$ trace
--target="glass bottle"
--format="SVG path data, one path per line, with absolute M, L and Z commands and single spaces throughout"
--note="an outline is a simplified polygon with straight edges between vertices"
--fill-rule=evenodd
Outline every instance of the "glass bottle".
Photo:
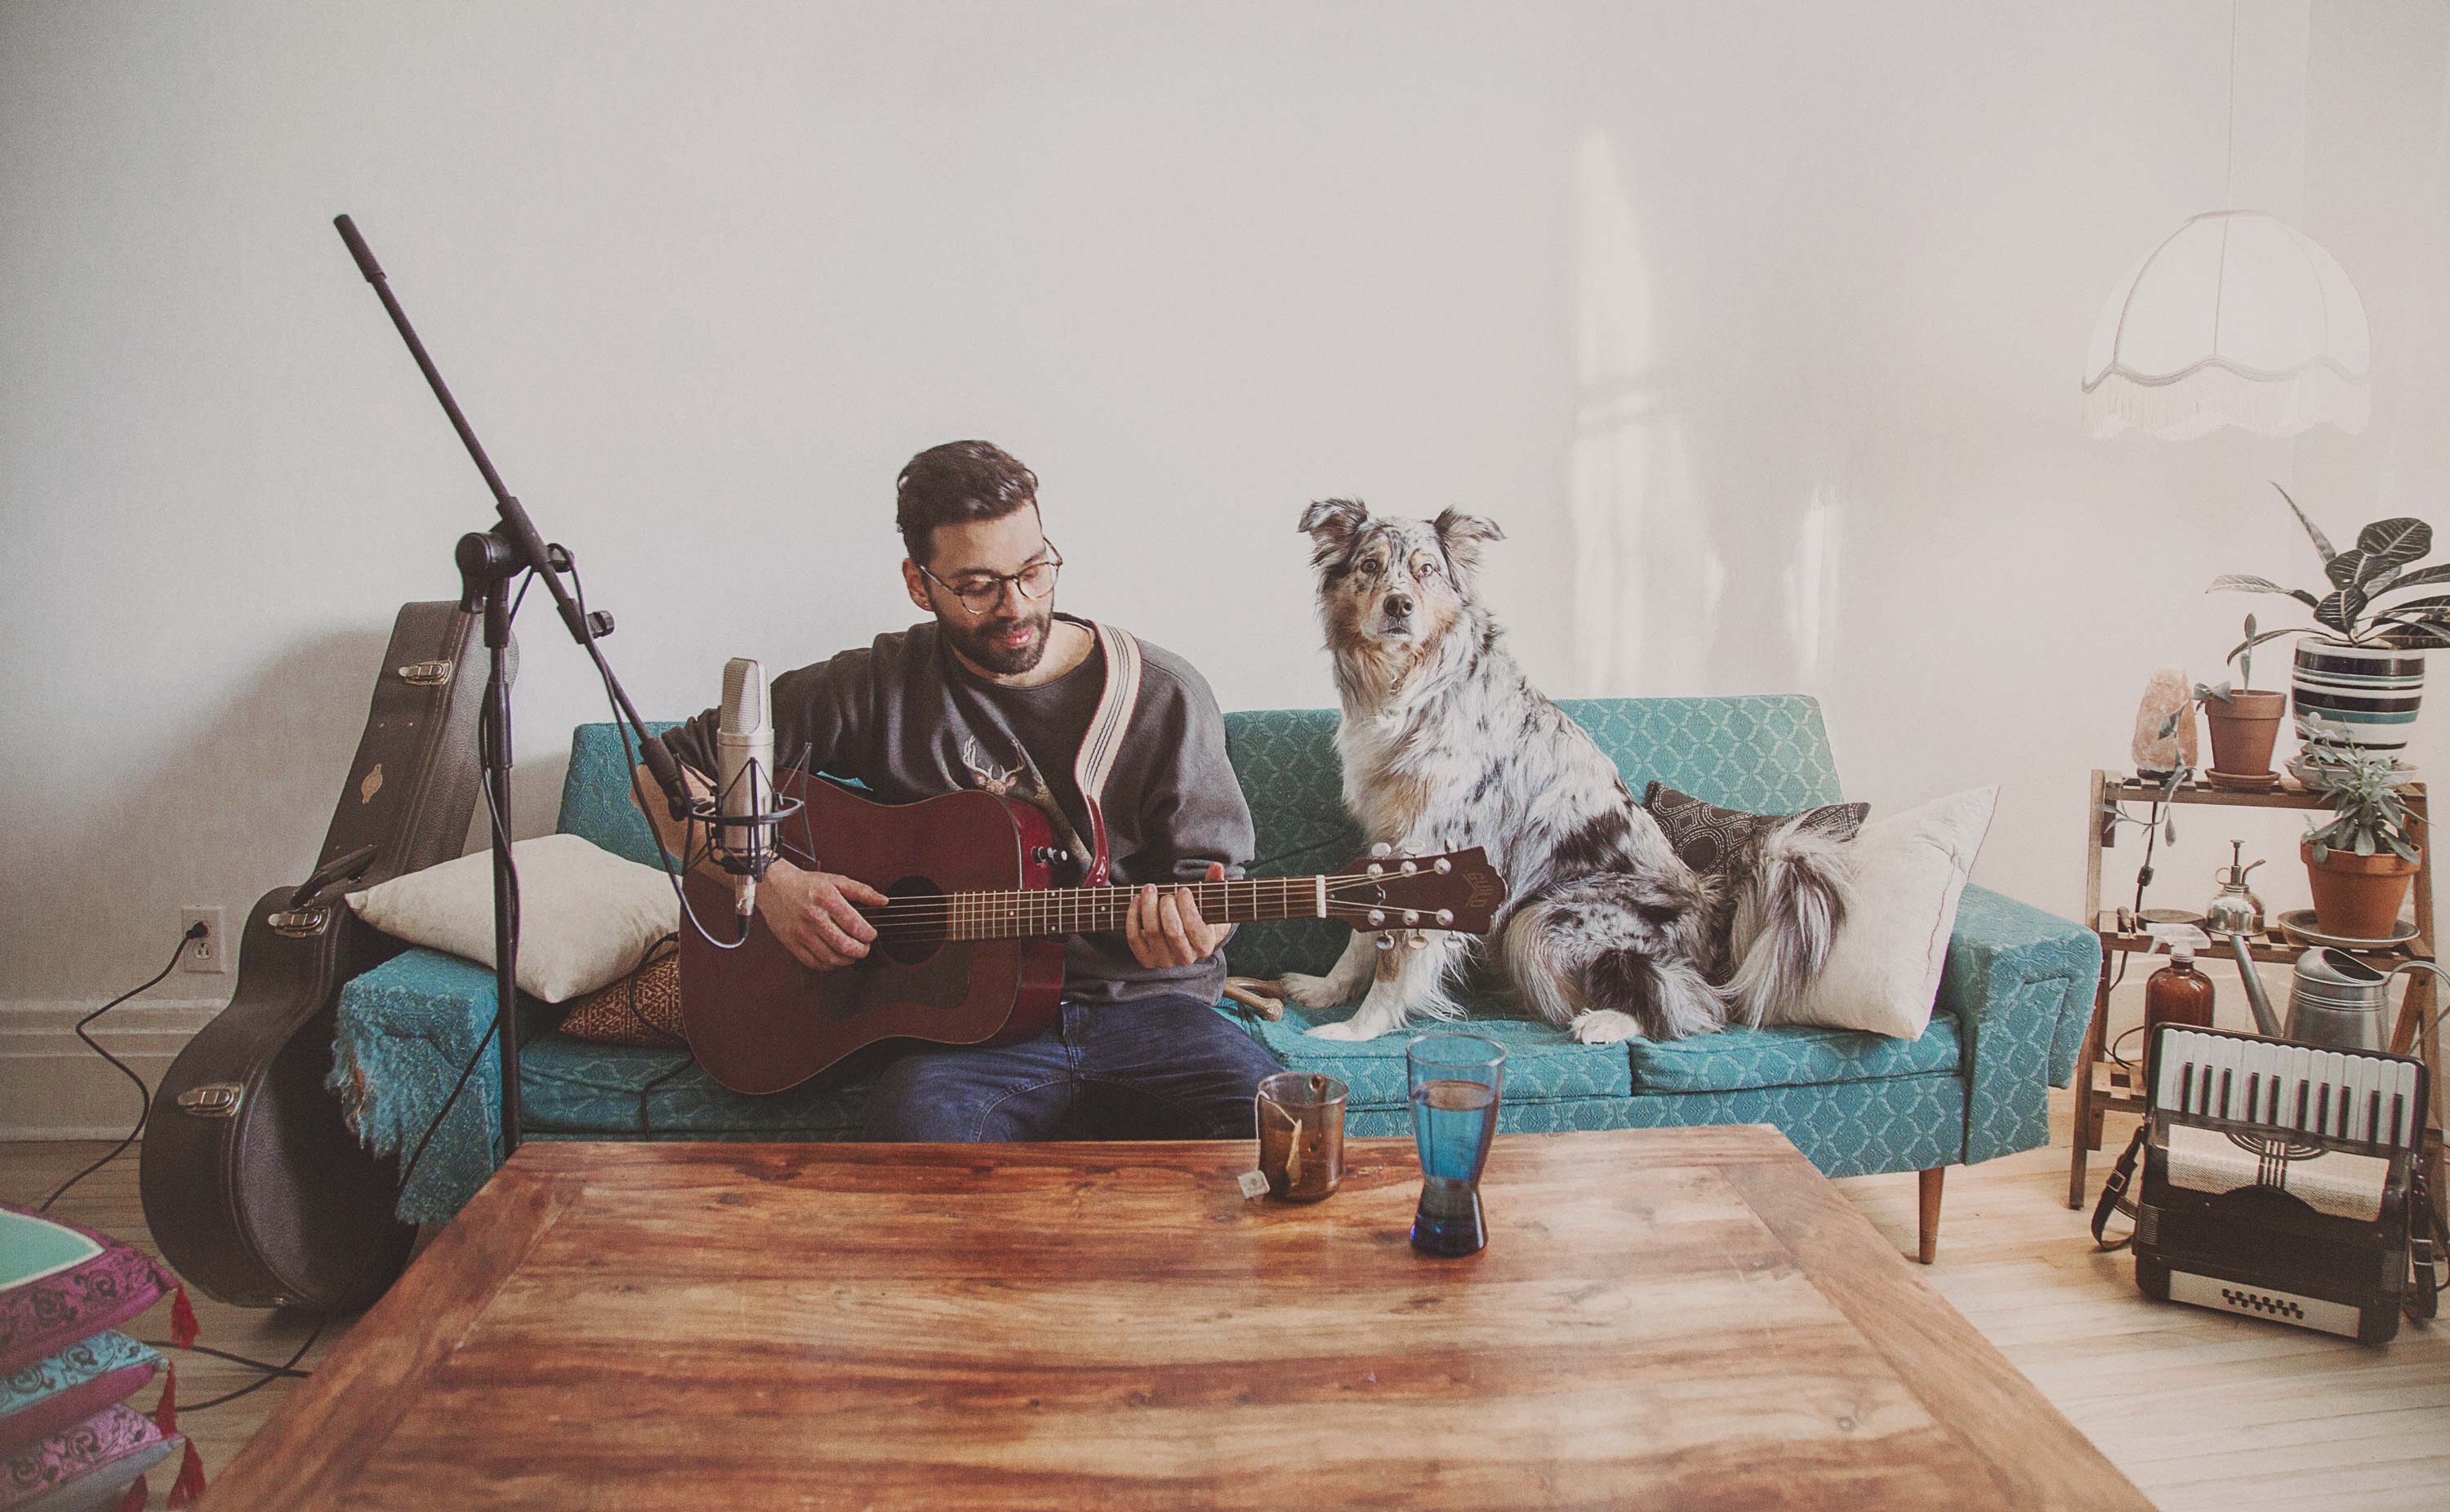
M 2154 973 L 2146 984 L 2141 1088 L 2153 1087 L 2151 1059 L 2159 1023 L 2171 1022 L 2191 1027 L 2211 1028 L 2214 1016 L 2214 984 L 2195 967 L 2195 946 L 2189 941 L 2179 941 L 2172 944 L 2170 964 Z

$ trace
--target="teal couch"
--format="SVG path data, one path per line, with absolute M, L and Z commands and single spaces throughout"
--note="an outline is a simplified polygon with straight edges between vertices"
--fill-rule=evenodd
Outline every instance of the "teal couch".
M 2098 976 L 2100 948 L 2092 932 L 1977 886 L 1965 891 L 1930 1028 L 1915 1042 L 1817 1027 L 1738 1030 L 1674 1042 L 1585 1046 L 1548 1026 L 1503 1018 L 1474 1023 L 1509 1050 L 1503 1132 L 1752 1123 L 1777 1125 L 1828 1175 L 1922 1171 L 1928 1214 L 1935 1214 L 1938 1171 L 2048 1143 L 2046 1086 L 2068 1083 Z M 586 1045 L 551 1031 L 551 1011 L 521 1003 L 523 1129 L 535 1137 L 655 1137 L 778 1140 L 854 1138 L 865 1088 L 855 1065 L 783 1094 L 754 1098 L 722 1090 L 680 1052 Z M 1727 806 L 1776 813 L 1839 800 L 1838 784 L 1817 703 L 1798 695 L 1566 702 L 1639 794 L 1652 778 Z M 363 1138 L 379 1153 L 414 1148 L 494 1014 L 491 970 L 426 950 L 409 950 L 343 986 L 333 1079 Z M 1340 800 L 1332 710 L 1228 713 L 1230 753 L 1257 824 L 1257 874 L 1298 874 L 1338 866 L 1360 848 Z M 1237 1018 L 1290 1067 L 1332 1073 L 1351 1085 L 1348 1132 L 1378 1136 L 1408 1133 L 1402 1034 L 1358 1044 L 1318 1040 L 1301 1033 L 1316 1018 L 1292 1008 L 1280 1023 Z M 491 1173 L 497 1125 L 498 1065 L 489 1049 L 404 1189 L 399 1211 L 413 1222 L 447 1219 Z M 639 862 L 653 860 L 652 835 L 630 802 L 622 745 L 610 725 L 577 729 L 557 825 Z M 1291 969 L 1324 970 L 1341 947 L 1341 928 L 1312 921 L 1245 926 L 1227 949 L 1236 974 L 1270 977 Z

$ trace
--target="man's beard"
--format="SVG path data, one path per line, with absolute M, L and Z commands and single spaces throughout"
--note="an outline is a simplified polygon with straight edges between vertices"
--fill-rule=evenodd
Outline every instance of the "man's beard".
M 1015 617 L 1001 617 L 956 632 L 960 648 L 972 662 L 1001 677 L 1028 673 L 1040 664 L 1051 644 L 1051 610 Z M 1009 643 L 1007 637 L 1026 627 L 1030 637 L 1018 647 Z

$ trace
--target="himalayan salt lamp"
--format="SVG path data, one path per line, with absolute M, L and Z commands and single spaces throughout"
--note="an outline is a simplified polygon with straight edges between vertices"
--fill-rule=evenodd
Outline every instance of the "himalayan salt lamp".
M 2131 753 L 2139 775 L 2161 776 L 2179 766 L 2198 766 L 2198 723 L 2184 668 L 2167 665 L 2154 670 L 2145 690 L 2135 719 Z M 2161 729 L 2174 712 L 2178 717 L 2174 731 L 2164 737 Z

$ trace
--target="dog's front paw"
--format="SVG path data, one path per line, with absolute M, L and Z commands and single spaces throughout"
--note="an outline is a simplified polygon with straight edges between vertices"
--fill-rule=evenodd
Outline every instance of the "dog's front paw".
M 1311 1029 L 1307 1032 L 1310 1037 L 1325 1039 L 1353 1041 L 1372 1039 L 1384 1033 L 1384 1029 L 1363 1022 L 1358 1016 L 1351 1019 L 1324 1023 Z
M 1289 972 L 1275 983 L 1277 991 L 1286 998 L 1306 1009 L 1320 1011 L 1340 1007 L 1349 999 L 1329 978 Z
M 1573 1020 L 1571 1031 L 1576 1040 L 1587 1044 L 1608 1044 L 1617 1043 L 1641 1036 L 1641 1026 L 1633 1018 L 1620 1011 L 1607 1010 L 1587 1013 Z

